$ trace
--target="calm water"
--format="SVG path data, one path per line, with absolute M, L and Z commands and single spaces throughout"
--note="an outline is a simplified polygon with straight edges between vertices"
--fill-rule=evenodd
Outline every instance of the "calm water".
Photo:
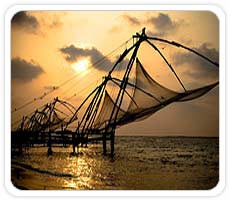
M 70 156 L 71 148 L 53 148 L 54 154 L 48 157 L 46 156 L 47 148 L 32 148 L 23 156 L 12 159 L 12 181 L 15 186 L 24 189 L 119 189 L 148 189 L 152 190 L 157 189 L 211 189 L 218 183 L 219 169 L 219 149 L 218 138 L 201 138 L 179 137 L 116 137 L 115 154 L 114 160 L 107 156 L 102 156 L 102 145 L 89 145 L 88 148 L 82 148 L 80 155 L 76 157 Z

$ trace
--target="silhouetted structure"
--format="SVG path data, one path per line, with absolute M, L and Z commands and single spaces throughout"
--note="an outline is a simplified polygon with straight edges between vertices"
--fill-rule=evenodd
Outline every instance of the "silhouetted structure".
M 214 62 L 205 56 L 190 48 L 182 45 L 176 42 L 147 36 L 144 28 L 140 34 L 138 33 L 132 37 L 136 40 L 131 47 L 127 48 L 120 56 L 112 68 L 104 78 L 102 82 L 89 94 L 77 109 L 70 104 L 57 98 L 56 97 L 52 103 L 45 105 L 41 111 L 36 110 L 30 118 L 23 118 L 20 126 L 16 131 L 12 132 L 12 145 L 16 147 L 21 151 L 25 147 L 31 146 L 34 144 L 47 144 L 48 148 L 48 154 L 52 154 L 52 144 L 66 146 L 72 143 L 74 155 L 76 151 L 75 147 L 86 145 L 89 141 L 96 140 L 102 141 L 103 147 L 103 153 L 106 154 L 107 150 L 107 141 L 110 141 L 110 155 L 114 156 L 114 148 L 115 132 L 117 127 L 136 121 L 144 119 L 173 102 L 192 100 L 203 95 L 220 83 L 217 82 L 198 88 L 191 90 L 187 90 L 175 70 L 157 46 L 151 41 L 157 41 L 188 50 L 189 51 L 218 67 L 218 63 Z M 137 57 L 137 53 L 140 45 L 144 42 L 151 46 L 157 52 L 168 66 L 183 89 L 183 92 L 176 92 L 161 85 L 150 76 L 143 66 L 141 62 Z M 113 76 L 113 72 L 117 69 L 120 63 L 125 60 L 128 54 L 131 55 L 126 66 L 122 79 Z M 57 102 L 72 113 L 72 117 L 68 121 L 59 117 L 58 112 L 62 112 L 56 106 Z M 107 89 L 108 84 L 112 84 L 118 88 L 115 94 L 115 98 L 112 98 Z M 130 78 L 130 71 L 136 66 L 135 78 Z M 75 124 L 75 130 L 72 131 L 68 129 L 70 124 Z M 83 115 L 80 119 L 79 116 L 80 111 Z

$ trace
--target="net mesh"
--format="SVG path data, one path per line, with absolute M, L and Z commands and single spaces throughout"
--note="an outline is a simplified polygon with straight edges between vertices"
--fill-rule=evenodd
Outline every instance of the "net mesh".
M 131 122 L 138 121 L 142 120 L 147 118 L 157 111 L 163 108 L 171 103 L 178 101 L 188 101 L 199 97 L 203 95 L 209 91 L 218 84 L 218 82 L 204 87 L 192 90 L 187 91 L 183 93 L 179 93 L 171 90 L 161 85 L 154 80 L 146 71 L 138 59 L 137 58 L 136 69 L 136 81 L 134 89 L 133 98 L 130 103 L 128 110 L 122 118 L 118 119 L 117 125 L 123 125 Z
M 119 109 L 117 117 L 119 119 L 123 116 L 124 116 L 125 113 L 126 112 L 121 109 L 120 109 L 116 106 L 115 105 L 112 99 L 106 90 L 105 91 L 104 99 L 103 101 L 101 109 L 99 114 L 96 118 L 94 124 L 94 128 L 101 128 L 106 126 L 109 120 L 112 113 L 112 111 L 113 113 L 112 120 L 113 123 L 114 118 L 116 113 Z M 114 106 L 115 108 L 114 112 L 113 112 L 113 108 Z
M 184 96 L 178 100 L 177 101 L 179 102 L 192 100 L 196 98 L 198 98 L 208 92 L 212 89 L 217 85 L 219 84 L 219 82 L 215 82 L 215 83 L 205 86 L 201 88 L 196 89 L 187 91 L 188 92 L 183 93 Z
M 94 123 L 94 128 L 99 128 L 106 127 L 112 113 L 113 112 L 112 120 L 111 123 L 114 123 L 115 115 L 118 109 L 118 115 L 116 121 L 116 125 L 120 126 L 131 122 L 138 121 L 142 120 L 147 118 L 157 111 L 163 108 L 171 103 L 181 101 L 188 101 L 199 97 L 203 95 L 209 91 L 216 86 L 218 82 L 199 88 L 181 93 L 171 90 L 161 85 L 152 78 L 147 72 L 144 68 L 140 61 L 137 58 L 136 67 L 136 80 L 135 84 L 128 84 L 133 87 L 133 92 L 127 111 L 118 108 L 115 104 L 110 96 L 107 91 L 105 91 L 104 100 L 100 112 L 97 117 Z M 113 111 L 113 107 L 115 107 L 114 113 Z
M 50 115 L 48 109 L 50 108 L 46 107 L 45 107 L 44 111 L 40 112 L 39 111 L 35 111 L 35 112 L 31 117 L 26 119 L 23 125 L 23 127 L 22 129 L 26 131 L 37 131 L 35 132 L 47 131 L 48 128 L 50 130 L 48 131 L 53 131 L 60 127 L 60 125 L 66 123 L 63 118 L 61 118 L 54 110 L 51 115 L 50 118 L 48 116 Z
M 179 94 L 175 92 L 162 86 L 150 77 L 150 76 L 145 70 L 139 60 L 137 58 L 136 67 L 136 80 L 135 87 L 133 95 L 133 100 L 130 104 L 128 110 L 129 113 L 135 113 L 140 112 L 155 105 L 158 105 L 162 103 L 166 100 Z

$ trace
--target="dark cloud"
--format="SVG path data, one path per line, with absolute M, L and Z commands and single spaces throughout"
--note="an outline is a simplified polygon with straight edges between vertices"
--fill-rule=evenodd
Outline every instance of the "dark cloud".
M 166 30 L 175 29 L 177 25 L 176 24 L 169 16 L 168 14 L 160 13 L 159 13 L 157 17 L 152 17 L 148 19 L 148 22 L 154 25 L 154 27 L 158 30 Z
M 161 32 L 155 31 L 156 32 L 153 31 L 149 31 L 148 29 L 147 34 L 148 36 L 157 37 L 161 37 L 165 36 L 165 32 Z
M 188 75 L 194 78 L 204 78 L 208 76 L 210 78 L 217 78 L 218 76 L 218 68 L 217 68 L 212 64 L 198 56 L 194 54 L 187 52 L 178 52 L 173 55 L 173 61 L 174 65 L 179 66 L 186 64 L 187 68 L 189 68 L 186 72 Z M 196 48 L 193 48 L 193 49 L 209 58 L 214 61 L 217 62 L 219 61 L 219 51 L 214 48 L 210 47 L 210 45 L 206 43 L 203 43 L 200 47 Z
M 44 71 L 41 66 L 33 61 L 31 61 L 29 62 L 23 59 L 19 58 L 13 58 L 11 61 L 11 78 L 13 79 L 22 81 L 27 82 L 32 80 L 33 79 L 37 78 L 40 74 L 44 73 Z
M 170 33 L 171 32 L 175 32 L 184 22 L 183 20 L 177 21 L 173 20 L 168 14 L 160 13 L 159 13 L 157 17 L 151 17 L 148 19 L 147 20 L 148 23 L 154 27 L 154 32 L 150 33 L 153 34 L 156 36 L 162 36 Z
M 109 71 L 112 67 L 114 64 L 114 62 L 110 60 L 101 53 L 100 51 L 93 47 L 89 49 L 89 48 L 84 49 L 82 48 L 76 47 L 73 45 L 68 46 L 63 48 L 60 48 L 61 53 L 64 54 L 66 61 L 70 63 L 73 63 L 77 61 L 82 58 L 89 58 L 91 63 L 94 64 L 94 67 L 102 71 Z M 120 70 L 124 68 L 127 63 L 127 59 L 122 62 L 122 67 L 118 69 L 120 69 Z M 100 60 L 104 59 L 103 60 L 103 61 Z M 102 62 L 99 62 L 100 61 Z
M 141 23 L 141 21 L 135 17 L 132 17 L 128 15 L 122 15 L 123 18 L 131 25 L 140 25 Z
M 29 14 L 25 11 L 21 11 L 17 13 L 13 16 L 11 23 L 12 21 L 12 26 L 15 27 L 22 29 L 31 33 L 32 33 L 36 34 L 38 30 L 40 25 L 37 19 L 33 16 Z
M 147 34 L 150 35 L 154 36 L 158 36 L 158 37 L 167 35 L 171 33 L 175 33 L 178 29 L 180 26 L 184 24 L 184 20 L 178 20 L 176 21 L 171 18 L 168 14 L 160 13 L 159 12 L 158 16 L 150 16 L 145 19 L 138 19 L 138 18 L 127 15 L 122 15 L 123 19 L 125 19 L 130 25 L 134 26 L 141 25 L 146 26 L 148 27 Z

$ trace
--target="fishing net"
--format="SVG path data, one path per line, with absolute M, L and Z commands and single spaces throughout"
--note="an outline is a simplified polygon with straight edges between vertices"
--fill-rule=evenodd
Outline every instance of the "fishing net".
M 128 109 L 128 113 L 136 113 L 141 112 L 146 109 L 162 103 L 166 100 L 171 98 L 179 94 L 175 92 L 162 86 L 150 77 L 150 76 L 145 70 L 139 60 L 137 58 L 136 67 L 136 80 L 135 87 L 133 95 L 133 99 L 130 104 Z
M 30 118 L 26 118 L 26 119 L 22 127 L 23 130 L 26 131 L 37 131 L 35 132 L 47 131 L 48 128 L 50 130 L 48 131 L 53 131 L 60 127 L 60 125 L 66 123 L 65 121 L 64 123 L 64 118 L 61 118 L 54 109 L 52 113 L 50 114 L 49 106 L 45 106 L 41 111 L 37 111 L 37 110 L 32 114 Z
M 109 120 L 112 114 L 111 122 L 109 123 L 114 123 L 115 115 L 118 109 L 118 114 L 116 120 L 116 125 L 123 125 L 131 122 L 138 121 L 142 120 L 147 118 L 157 111 L 163 108 L 171 103 L 179 101 L 188 101 L 199 97 L 203 95 L 209 91 L 216 86 L 218 82 L 197 89 L 191 90 L 186 91 L 182 93 L 176 92 L 165 87 L 161 85 L 152 78 L 147 72 L 144 68 L 140 61 L 137 58 L 136 63 L 136 80 L 135 84 L 127 83 L 128 85 L 133 87 L 133 93 L 131 98 L 130 96 L 130 103 L 126 112 L 120 108 L 120 110 L 110 96 L 107 91 L 105 91 L 104 100 L 99 114 L 94 124 L 94 128 L 100 128 L 105 127 Z M 114 112 L 112 111 L 115 107 Z
M 116 112 L 118 111 L 118 113 L 117 118 L 119 119 L 123 116 L 124 116 L 125 113 L 126 112 L 121 109 L 118 108 L 114 103 L 112 99 L 106 90 L 105 89 L 105 93 L 104 98 L 100 112 L 96 119 L 94 123 L 94 128 L 97 128 L 106 127 L 107 124 L 110 118 L 112 113 L 113 112 L 112 120 L 113 121 L 115 117 Z M 115 106 L 114 113 L 113 110 L 113 109 Z
M 212 89 L 217 85 L 218 85 L 219 82 L 215 82 L 215 83 L 202 87 L 197 89 L 191 90 L 188 91 L 183 93 L 183 97 L 182 97 L 178 100 L 177 101 L 179 102 L 192 100 L 201 96 L 205 94 Z

